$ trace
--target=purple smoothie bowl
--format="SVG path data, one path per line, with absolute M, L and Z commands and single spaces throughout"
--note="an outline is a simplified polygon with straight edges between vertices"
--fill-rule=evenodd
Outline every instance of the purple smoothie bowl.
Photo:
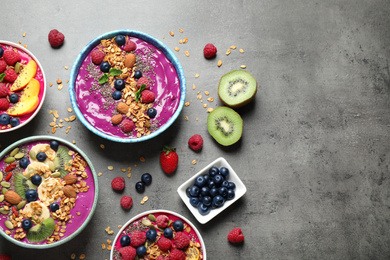
M 172 125 L 179 115 L 185 103 L 186 85 L 184 73 L 181 65 L 177 58 L 167 46 L 159 40 L 145 33 L 132 30 L 118 30 L 106 33 L 96 38 L 86 45 L 77 57 L 71 70 L 69 90 L 71 102 L 75 112 L 80 121 L 91 131 L 99 136 L 112 141 L 123 143 L 135 143 L 151 139 L 159 135 Z M 93 87 L 97 85 L 96 75 L 103 74 L 98 68 L 93 71 L 93 63 L 90 55 L 92 51 L 101 47 L 101 40 L 111 39 L 121 34 L 137 44 L 137 48 L 134 52 L 142 61 L 150 66 L 152 71 L 148 71 L 148 76 L 153 83 L 150 89 L 155 94 L 156 98 L 153 106 L 157 112 L 156 117 L 150 119 L 152 126 L 149 134 L 140 136 L 133 133 L 127 134 L 121 131 L 117 125 L 113 125 L 110 120 L 115 111 L 115 107 L 118 101 L 110 103 L 103 102 L 104 97 L 104 93 L 96 92 L 96 88 Z M 96 78 L 91 78 L 93 74 Z

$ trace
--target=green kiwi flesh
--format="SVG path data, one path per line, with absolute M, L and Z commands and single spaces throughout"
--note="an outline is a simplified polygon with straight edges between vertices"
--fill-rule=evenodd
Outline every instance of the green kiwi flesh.
M 220 80 L 218 88 L 218 95 L 222 102 L 227 106 L 233 108 L 238 108 L 243 106 L 249 103 L 254 97 L 257 91 L 257 82 L 255 78 L 248 72 L 241 70 L 234 70 L 223 75 Z
M 228 107 L 220 107 L 213 110 L 208 116 L 207 120 L 207 124 L 208 130 L 211 136 L 220 144 L 224 146 L 229 146 L 237 142 L 241 138 L 243 130 L 243 121 L 240 115 L 232 109 Z
M 21 173 L 15 173 L 14 178 L 13 176 L 13 181 L 15 188 L 15 192 L 20 195 L 21 198 L 25 200 L 26 199 L 25 194 L 27 190 L 32 189 L 36 189 L 37 187 L 28 179 Z
M 47 238 L 53 234 L 55 227 L 55 222 L 52 218 L 48 218 L 36 225 L 35 225 L 28 230 L 27 234 L 27 238 L 29 242 L 38 243 L 42 242 L 47 239 Z
M 59 146 L 57 150 L 57 156 L 54 160 L 55 167 L 57 171 L 61 173 L 61 178 L 64 178 L 69 172 L 70 171 L 66 170 L 66 166 L 70 166 L 69 161 L 72 160 L 72 156 L 69 155 L 69 150 L 67 147 L 63 146 Z

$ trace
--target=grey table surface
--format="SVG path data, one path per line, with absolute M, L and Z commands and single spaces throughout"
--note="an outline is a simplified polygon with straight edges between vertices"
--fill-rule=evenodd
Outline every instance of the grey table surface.
M 104 232 L 107 225 L 117 233 L 118 226 L 144 210 L 165 209 L 180 213 L 192 221 L 200 231 L 206 244 L 208 259 L 390 259 L 390 183 L 389 179 L 390 75 L 390 2 L 386 0 L 347 0 L 309 1 L 305 0 L 177 1 L 41 1 L 2 1 L 0 39 L 23 44 L 38 57 L 45 71 L 47 80 L 55 85 L 48 87 L 45 102 L 38 116 L 24 128 L 0 136 L 1 150 L 23 137 L 48 134 L 52 117 L 48 110 L 57 110 L 61 118 L 71 115 L 66 108 L 71 107 L 67 81 L 76 56 L 90 40 L 106 32 L 119 29 L 133 29 L 148 33 L 163 41 L 171 50 L 180 46 L 180 51 L 175 53 L 183 66 L 188 87 L 186 100 L 192 104 L 184 108 L 176 122 L 158 138 L 138 144 L 122 144 L 110 142 L 91 133 L 78 120 L 65 124 L 73 126 L 69 134 L 60 128 L 54 135 L 76 143 L 90 158 L 97 172 L 104 173 L 99 178 L 100 192 L 98 206 L 91 222 L 73 241 L 48 250 L 34 250 L 21 248 L 0 237 L 0 253 L 7 253 L 15 259 L 70 259 L 71 254 L 85 254 L 87 259 L 109 259 L 109 250 L 101 250 L 101 244 L 115 237 Z M 198 223 L 176 193 L 178 186 L 213 160 L 221 156 L 227 159 L 245 184 L 249 192 L 221 215 L 204 225 Z M 258 94 L 253 102 L 238 111 L 244 121 L 243 138 L 238 144 L 226 148 L 217 144 L 207 132 L 206 122 L 208 114 L 197 96 L 197 91 L 209 91 L 214 100 L 209 106 L 214 108 L 222 105 L 216 93 L 220 77 L 231 70 L 239 69 L 242 64 L 259 82 Z M 135 203 L 129 212 L 122 211 L 118 202 L 122 195 L 113 192 L 109 184 L 114 176 L 127 176 L 120 169 L 132 166 L 132 177 L 127 179 L 125 193 L 133 197 Z M 180 157 L 178 171 L 170 177 L 163 174 L 159 164 L 159 152 L 164 144 L 176 147 Z M 52 49 L 47 42 L 47 33 L 54 27 L 65 34 L 65 44 L 59 49 Z M 133 188 L 143 172 L 150 172 L 154 178 L 153 184 L 141 195 Z M 245 236 L 245 243 L 236 247 L 227 242 L 227 234 L 233 227 L 241 227 Z M 204 147 L 199 154 L 188 149 L 187 141 L 194 133 L 204 136 Z M 202 54 L 203 46 L 210 42 L 218 47 L 217 59 L 207 61 Z M 246 51 L 242 54 L 236 49 L 228 56 L 224 53 L 232 44 Z M 64 83 L 64 88 L 58 91 L 56 81 L 59 77 Z M 140 201 L 146 194 L 150 200 L 141 206 Z M 178 40 L 188 38 L 188 43 L 180 45 Z M 106 169 L 110 165 L 114 166 L 113 172 Z M 221 67 L 216 66 L 219 59 L 223 62 Z M 140 162 L 141 155 L 147 160 Z

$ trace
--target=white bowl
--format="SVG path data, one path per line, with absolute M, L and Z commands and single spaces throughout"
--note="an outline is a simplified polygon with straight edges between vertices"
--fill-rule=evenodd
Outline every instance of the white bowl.
M 180 186 L 177 190 L 179 195 L 197 220 L 202 224 L 206 223 L 222 212 L 224 210 L 231 205 L 245 194 L 247 190 L 245 186 L 236 173 L 233 169 L 223 157 L 220 157 L 208 165 Z M 218 168 L 225 167 L 230 171 L 228 179 L 229 182 L 234 182 L 236 186 L 235 193 L 235 197 L 231 200 L 226 200 L 223 206 L 219 208 L 215 208 L 210 210 L 210 211 L 207 215 L 203 215 L 199 213 L 198 208 L 191 205 L 189 201 L 189 198 L 186 193 L 186 189 L 194 185 L 195 180 L 198 176 L 208 174 L 209 169 L 214 166 Z

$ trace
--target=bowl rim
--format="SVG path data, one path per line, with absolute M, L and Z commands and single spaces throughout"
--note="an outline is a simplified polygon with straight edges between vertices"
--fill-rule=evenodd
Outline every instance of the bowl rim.
M 200 241 L 203 252 L 203 259 L 206 260 L 207 258 L 206 253 L 206 249 L 203 238 L 202 237 L 200 233 L 194 224 L 186 218 L 180 214 L 179 213 L 168 210 L 162 209 L 158 209 L 154 210 L 150 210 L 140 213 L 133 217 L 122 226 L 122 227 L 117 233 L 112 243 L 112 248 L 110 254 L 110 260 L 113 260 L 113 254 L 115 247 L 116 242 L 119 237 L 119 236 L 128 225 L 132 222 L 143 216 L 155 213 L 165 213 L 169 214 L 174 215 L 182 219 L 190 225 L 193 230 L 194 230 Z
M 80 154 L 86 161 L 91 170 L 95 185 L 94 201 L 88 216 L 86 219 L 76 231 L 67 237 L 65 238 L 50 244 L 30 244 L 22 242 L 13 238 L 6 234 L 2 228 L 0 228 L 0 233 L 4 238 L 13 243 L 20 246 L 25 248 L 38 249 L 46 249 L 58 246 L 63 244 L 71 240 L 79 234 L 87 225 L 93 216 L 97 205 L 99 189 L 98 180 L 97 175 L 92 163 L 85 153 L 79 148 L 73 144 L 61 138 L 53 136 L 42 135 L 40 136 L 35 136 L 27 137 L 18 141 L 13 143 L 4 149 L 0 154 L 0 160 L 7 154 L 12 151 L 16 147 L 22 145 L 26 143 L 31 142 L 46 140 L 55 140 L 69 147 L 73 150 Z
M 162 42 L 156 38 L 146 33 L 139 31 L 127 29 L 121 29 L 107 32 L 97 37 L 88 43 L 77 56 L 71 70 L 69 84 L 69 92 L 72 106 L 78 118 L 89 130 L 95 134 L 108 140 L 123 143 L 135 143 L 148 140 L 160 134 L 170 127 L 180 114 L 185 102 L 186 88 L 186 82 L 183 69 L 178 59 L 172 51 Z M 100 40 L 111 38 L 119 34 L 123 34 L 138 38 L 139 38 L 152 44 L 161 51 L 162 51 L 175 68 L 180 82 L 180 102 L 175 112 L 169 120 L 156 131 L 148 135 L 137 138 L 125 138 L 109 135 L 98 130 L 87 121 L 81 112 L 76 102 L 75 89 L 75 83 L 79 69 L 86 56 L 95 46 L 99 44 Z
M 243 183 L 238 175 L 225 158 L 219 157 L 210 163 L 195 174 L 178 187 L 177 192 L 187 207 L 200 224 L 205 224 L 218 215 L 226 209 L 243 196 L 244 196 L 247 191 L 245 184 Z M 204 174 L 204 172 L 217 164 L 217 162 L 228 168 L 230 172 L 230 176 L 234 175 L 237 180 L 235 181 L 236 187 L 236 196 L 231 200 L 226 201 L 224 205 L 220 208 L 214 209 L 207 215 L 202 215 L 198 212 L 197 208 L 192 206 L 189 202 L 188 198 L 186 194 L 186 187 L 191 185 L 198 176 Z
M 8 129 L 2 130 L 0 130 L 0 134 L 3 133 L 10 132 L 18 129 L 28 124 L 38 113 L 43 105 L 46 95 L 46 78 L 42 65 L 32 52 L 20 45 L 13 42 L 2 40 L 0 40 L 0 44 L 10 45 L 11 46 L 19 49 L 26 53 L 36 62 L 42 73 L 43 81 L 44 84 L 42 98 L 38 106 L 28 119 L 24 122 L 20 124 L 19 125 Z

